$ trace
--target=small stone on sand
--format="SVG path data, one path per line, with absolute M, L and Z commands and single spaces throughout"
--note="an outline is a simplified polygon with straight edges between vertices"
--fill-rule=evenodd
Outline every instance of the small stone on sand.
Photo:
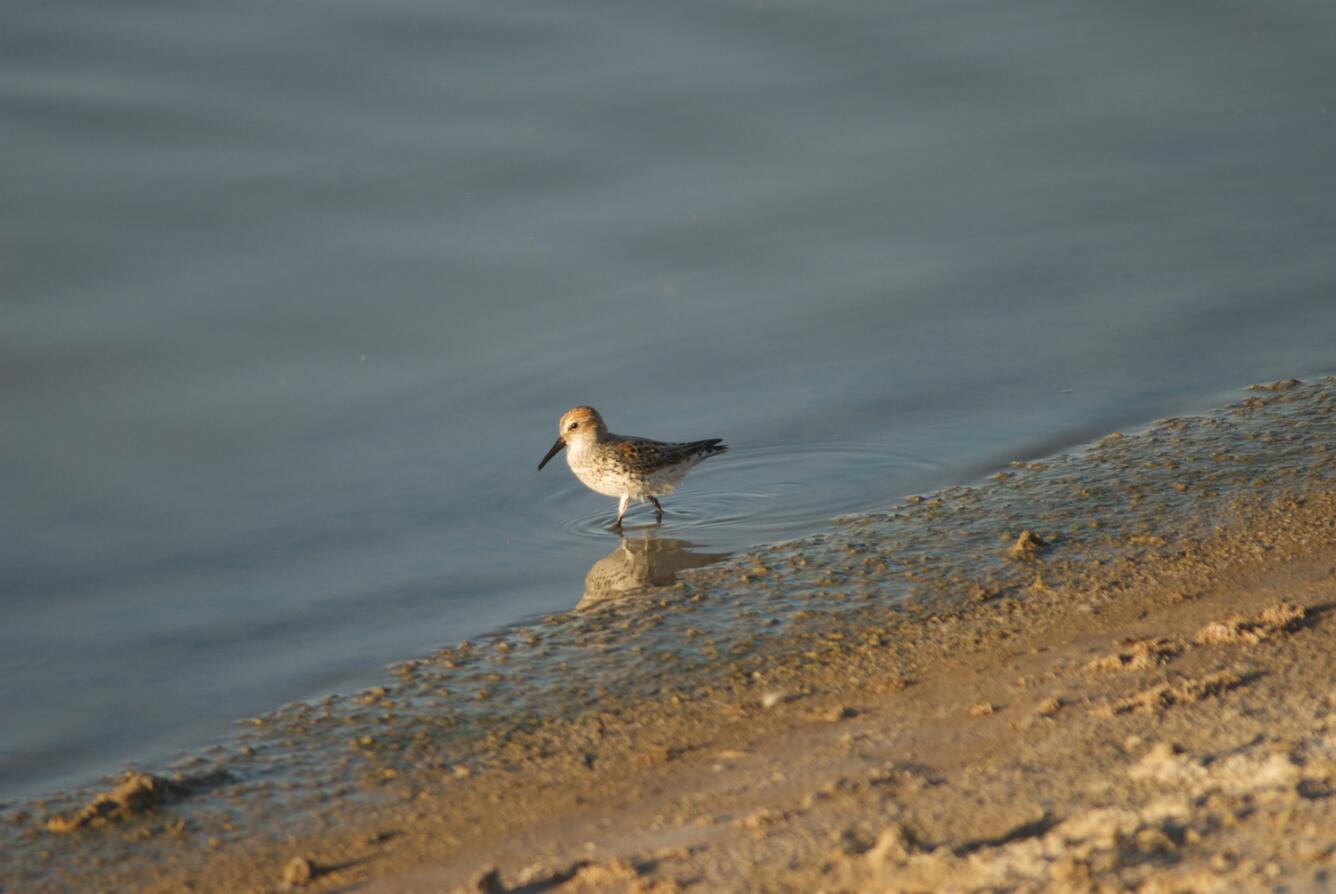
M 1009 555 L 1014 558 L 1022 560 L 1031 560 L 1047 544 L 1040 536 L 1029 530 L 1023 530 L 1009 550 Z
M 285 865 L 282 875 L 282 882 L 285 887 L 297 887 L 305 885 L 315 876 L 316 872 L 314 863 L 305 857 L 295 856 Z

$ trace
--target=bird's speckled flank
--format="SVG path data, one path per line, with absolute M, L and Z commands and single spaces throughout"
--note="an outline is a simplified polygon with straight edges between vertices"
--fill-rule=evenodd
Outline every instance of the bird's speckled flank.
M 654 505 L 657 519 L 662 520 L 662 508 L 657 498 L 672 492 L 692 467 L 707 457 L 723 452 L 728 448 L 717 438 L 687 442 L 669 443 L 610 433 L 600 414 L 593 407 L 580 406 L 567 411 L 559 421 L 559 438 L 537 467 L 541 470 L 552 457 L 564 447 L 571 470 L 580 481 L 596 492 L 621 499 L 614 526 L 618 528 L 631 500 L 648 501 Z

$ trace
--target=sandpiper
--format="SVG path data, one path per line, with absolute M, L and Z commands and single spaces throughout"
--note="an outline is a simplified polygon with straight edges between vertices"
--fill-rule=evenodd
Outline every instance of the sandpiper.
M 631 499 L 647 500 L 655 506 L 656 519 L 662 522 L 662 508 L 657 497 L 671 493 L 692 467 L 705 458 L 725 451 L 727 447 L 718 438 L 680 443 L 666 443 L 639 437 L 622 436 L 610 433 L 599 413 L 591 407 L 580 406 L 567 411 L 559 421 L 559 438 L 537 466 L 540 471 L 563 447 L 568 447 L 567 460 L 572 471 L 580 481 L 595 492 L 620 498 L 614 529 L 619 528 Z

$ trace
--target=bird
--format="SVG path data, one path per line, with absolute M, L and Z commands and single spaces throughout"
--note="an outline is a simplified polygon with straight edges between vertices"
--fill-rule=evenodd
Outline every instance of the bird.
M 538 465 L 540 471 L 562 448 L 567 448 L 567 462 L 572 472 L 583 484 L 598 493 L 619 498 L 617 516 L 611 527 L 619 531 L 631 499 L 653 503 L 658 523 L 662 523 L 663 509 L 657 497 L 671 493 L 691 468 L 706 458 L 728 450 L 720 438 L 670 443 L 610 433 L 601 415 L 591 406 L 577 406 L 564 413 L 558 423 L 559 437 Z

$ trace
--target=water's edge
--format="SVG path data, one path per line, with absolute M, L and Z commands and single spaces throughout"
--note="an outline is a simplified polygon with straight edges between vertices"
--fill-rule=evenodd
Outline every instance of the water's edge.
M 1241 505 L 1329 484 L 1336 467 L 1336 377 L 1307 385 L 1292 381 L 1254 387 L 1244 400 L 1205 416 L 1160 420 L 1139 434 L 1107 436 L 1080 452 L 1014 465 L 980 486 L 954 486 L 886 512 L 841 519 L 834 531 L 762 547 L 681 574 L 679 580 L 461 644 L 392 667 L 394 682 L 362 692 L 289 705 L 254 720 L 232 743 L 211 747 L 159 771 L 173 792 L 169 814 L 191 831 L 225 840 L 294 833 L 326 802 L 386 804 L 385 782 L 483 772 L 502 763 L 509 744 L 559 725 L 638 703 L 705 699 L 774 671 L 803 642 L 837 629 L 882 631 L 878 636 L 900 635 L 935 614 L 959 610 L 977 599 L 1022 598 L 1037 578 L 1058 579 L 1075 564 L 1203 538 Z M 32 884 L 49 860 L 115 853 L 125 841 L 93 830 L 63 837 L 40 831 L 46 817 L 71 813 L 91 792 L 82 788 L 7 806 L 0 813 L 0 836 L 14 858 L 3 871 Z M 1016 561 L 1008 549 L 1022 529 L 1036 532 L 1046 545 L 1040 564 Z M 152 832 L 136 848 L 171 847 L 170 838 Z

